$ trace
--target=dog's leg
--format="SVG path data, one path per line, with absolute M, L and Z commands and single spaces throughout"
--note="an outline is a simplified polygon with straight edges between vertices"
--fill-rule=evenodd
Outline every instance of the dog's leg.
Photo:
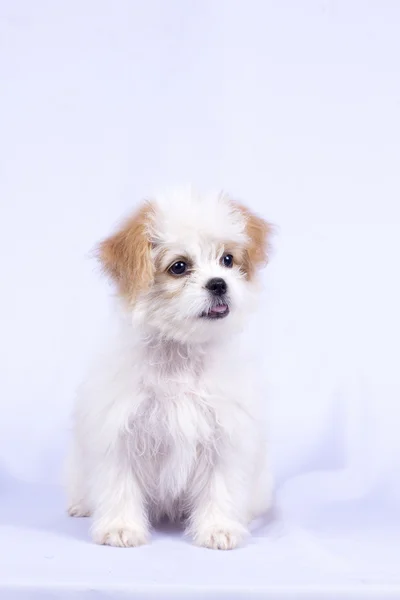
M 226 550 L 235 548 L 247 533 L 246 522 L 246 497 L 248 492 L 247 485 L 248 478 L 241 465 L 235 464 L 235 457 L 231 457 L 233 462 L 224 460 L 222 464 L 216 465 L 210 473 L 209 477 L 202 490 L 196 499 L 190 516 L 188 532 L 192 535 L 195 543 L 209 548 Z
M 121 547 L 138 546 L 146 543 L 149 535 L 148 521 L 145 509 L 143 495 L 132 468 L 127 451 L 121 448 L 116 443 L 113 447 L 109 448 L 94 473 L 92 488 L 93 499 L 95 503 L 92 532 L 95 543 Z

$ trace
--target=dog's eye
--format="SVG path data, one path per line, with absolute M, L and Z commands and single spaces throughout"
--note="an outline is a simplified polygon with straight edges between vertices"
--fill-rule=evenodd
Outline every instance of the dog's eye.
M 186 265 L 188 264 L 183 261 L 178 261 L 172 265 L 169 269 L 169 272 L 173 274 L 174 275 L 182 275 L 186 273 L 188 266 Z
M 221 260 L 222 263 L 225 267 L 230 268 L 233 266 L 233 257 L 231 254 L 227 254 L 223 256 Z

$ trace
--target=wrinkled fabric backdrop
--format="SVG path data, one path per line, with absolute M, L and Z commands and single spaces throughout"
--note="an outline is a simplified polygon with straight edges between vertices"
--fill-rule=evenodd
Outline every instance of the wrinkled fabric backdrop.
M 262 306 L 247 333 L 263 378 L 270 417 L 271 456 L 277 484 L 277 520 L 283 525 L 278 537 L 298 531 L 299 555 L 319 554 L 315 572 L 335 556 L 371 584 L 400 584 L 400 480 L 400 265 L 400 3 L 393 1 L 376 2 L 189 0 L 148 1 L 64 0 L 57 2 L 3 0 L 0 7 L 0 259 L 1 271 L 0 403 L 0 534 L 22 541 L 0 574 L 12 581 L 25 536 L 17 528 L 36 529 L 34 499 L 46 496 L 53 515 L 64 509 L 58 487 L 68 437 L 74 390 L 110 322 L 111 291 L 90 254 L 96 242 L 144 197 L 163 186 L 191 182 L 204 190 L 223 187 L 276 225 L 273 254 L 265 274 Z M 242 565 L 243 585 L 251 580 Z M 22 517 L 29 505 L 32 523 Z M 39 546 L 32 537 L 30 553 Z M 56 526 L 49 534 L 61 538 Z M 20 489 L 19 501 L 9 500 Z

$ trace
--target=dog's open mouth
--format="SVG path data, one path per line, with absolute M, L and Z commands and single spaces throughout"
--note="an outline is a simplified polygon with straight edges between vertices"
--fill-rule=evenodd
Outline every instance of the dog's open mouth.
M 226 317 L 229 313 L 229 306 L 226 304 L 219 304 L 212 307 L 207 311 L 203 312 L 200 316 L 204 318 L 215 319 L 220 319 Z

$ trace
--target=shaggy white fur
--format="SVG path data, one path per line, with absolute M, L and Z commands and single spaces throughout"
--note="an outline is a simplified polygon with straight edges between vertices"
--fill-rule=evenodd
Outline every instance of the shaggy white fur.
M 100 261 L 115 283 L 121 300 L 118 333 L 98 360 L 79 392 L 76 406 L 74 440 L 68 467 L 69 514 L 73 516 L 93 516 L 92 538 L 98 543 L 119 546 L 135 546 L 148 542 L 151 523 L 165 516 L 185 521 L 189 533 L 197 544 L 212 548 L 231 549 L 241 542 L 250 520 L 268 509 L 271 497 L 270 475 L 267 466 L 262 405 L 249 364 L 236 337 L 258 295 L 256 272 L 266 255 L 268 227 L 264 221 L 222 194 L 201 197 L 190 190 L 180 190 L 150 201 L 100 247 Z M 216 279 L 225 282 L 216 290 L 208 283 Z

